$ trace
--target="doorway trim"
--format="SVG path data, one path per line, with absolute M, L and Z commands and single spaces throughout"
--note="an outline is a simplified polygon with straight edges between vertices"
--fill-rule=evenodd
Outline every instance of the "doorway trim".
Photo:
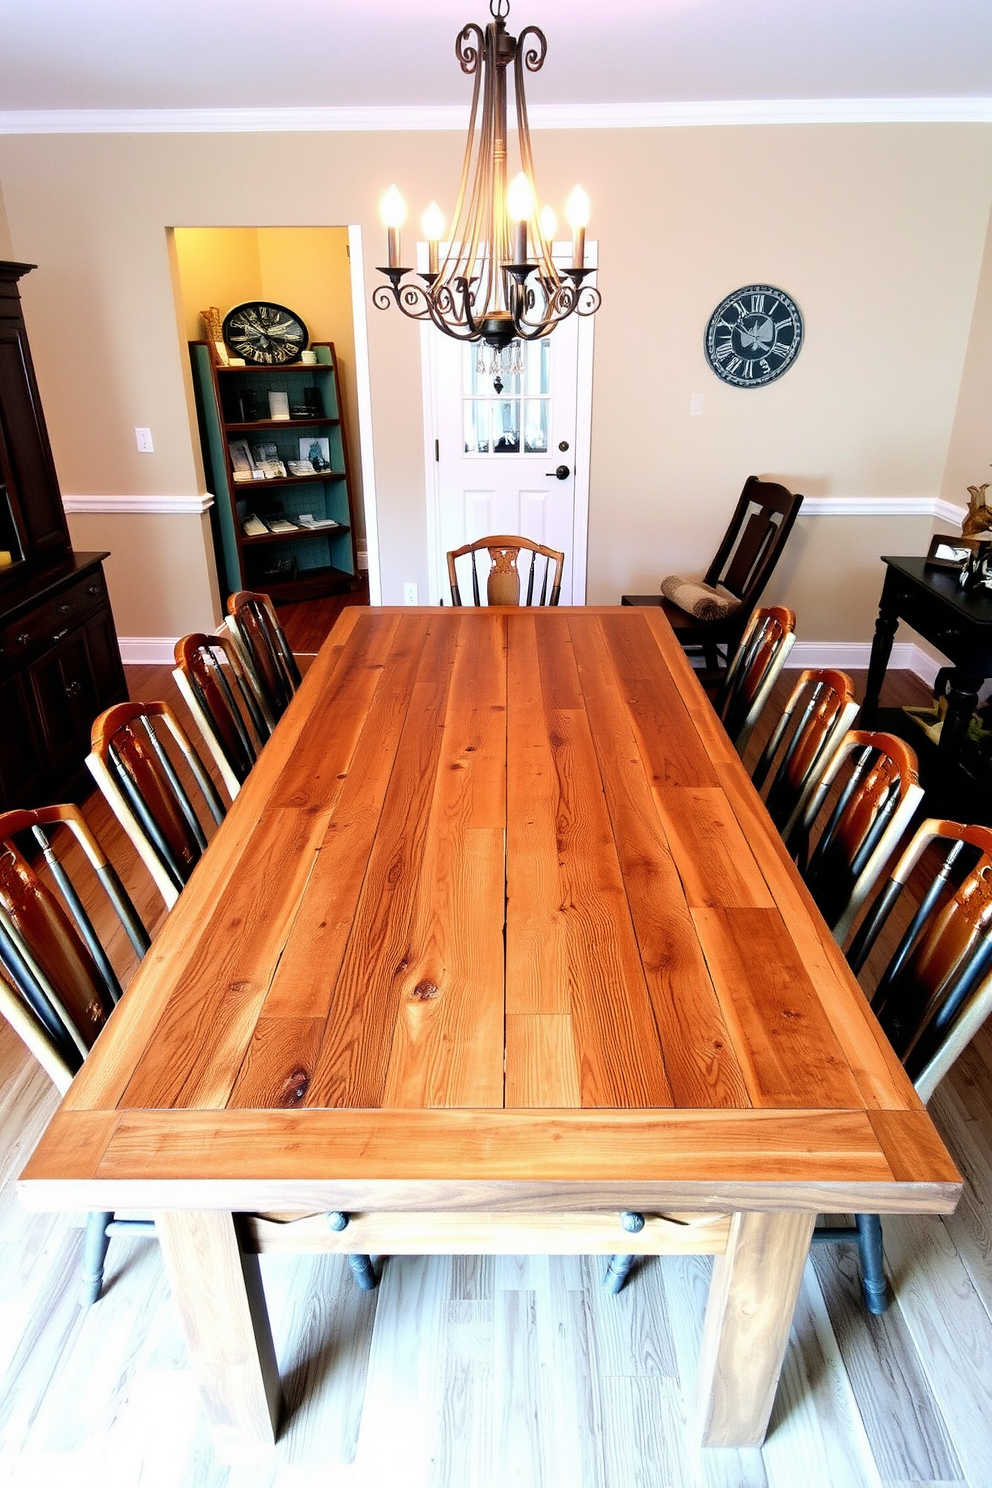
M 355 378 L 360 447 L 360 460 L 370 605 L 382 604 L 382 583 L 374 455 L 371 386 L 364 266 L 361 225 L 349 224 L 347 229 L 350 267 L 355 358 Z
M 576 413 L 572 547 L 572 603 L 584 605 L 586 601 L 593 375 L 594 316 L 577 317 Z M 439 463 L 434 455 L 437 425 L 435 337 L 431 336 L 430 324 L 422 324 L 420 332 L 424 427 L 424 457 L 426 504 L 427 568 L 429 592 L 426 602 L 434 605 L 447 594 L 447 572 L 443 564 L 441 544 Z M 598 243 L 594 240 L 586 243 L 586 263 L 591 267 L 598 266 Z M 557 258 L 571 253 L 571 243 L 555 243 L 553 249 Z M 425 262 L 427 246 L 418 244 L 418 255 L 422 248 Z

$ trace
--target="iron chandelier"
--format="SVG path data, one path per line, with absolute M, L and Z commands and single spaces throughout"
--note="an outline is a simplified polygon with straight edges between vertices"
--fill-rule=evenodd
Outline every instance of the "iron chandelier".
M 527 25 L 516 39 L 505 30 L 510 0 L 490 0 L 491 21 L 485 28 L 468 22 L 456 38 L 455 53 L 463 72 L 474 77 L 468 135 L 449 246 L 440 258 L 445 222 L 436 202 L 427 207 L 422 224 L 428 243 L 428 270 L 419 272 L 401 265 L 400 232 L 407 210 L 395 185 L 384 196 L 381 209 L 388 240 L 388 265 L 378 270 L 390 280 L 375 290 L 372 302 L 382 310 L 394 302 L 412 319 L 431 322 L 445 334 L 462 341 L 487 343 L 498 355 L 516 339 L 533 340 L 546 336 L 570 314 L 592 315 L 602 302 L 599 291 L 584 280 L 594 271 L 584 265 L 589 200 L 580 186 L 569 197 L 568 218 L 572 231 L 572 265 L 563 269 L 553 262 L 554 215 L 547 206 L 541 210 L 536 190 L 523 73 L 540 71 L 547 52 L 547 38 L 539 28 Z M 507 186 L 507 70 L 513 69 L 520 172 Z

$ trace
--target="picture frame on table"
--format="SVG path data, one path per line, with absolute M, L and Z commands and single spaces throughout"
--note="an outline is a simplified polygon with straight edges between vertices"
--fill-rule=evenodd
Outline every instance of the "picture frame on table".
M 976 539 L 968 538 L 953 534 L 936 534 L 932 537 L 925 561 L 927 567 L 959 571 L 963 569 L 971 558 L 977 547 Z

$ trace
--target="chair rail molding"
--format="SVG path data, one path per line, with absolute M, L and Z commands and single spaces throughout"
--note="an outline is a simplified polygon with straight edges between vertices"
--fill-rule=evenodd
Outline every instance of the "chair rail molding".
M 64 510 L 69 514 L 148 514 L 153 513 L 201 515 L 213 505 L 213 498 L 211 494 L 177 495 L 64 495 L 62 499 Z
M 861 517 L 888 516 L 892 517 L 911 516 L 922 516 L 960 524 L 966 513 L 967 508 L 932 496 L 852 496 L 806 496 L 799 514 L 800 521 L 811 516 L 848 516 Z

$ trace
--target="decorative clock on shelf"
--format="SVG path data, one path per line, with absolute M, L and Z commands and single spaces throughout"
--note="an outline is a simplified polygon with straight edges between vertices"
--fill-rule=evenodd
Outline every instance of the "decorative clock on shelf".
M 285 307 L 271 302 L 255 301 L 241 304 L 229 311 L 223 322 L 223 339 L 232 354 L 250 364 L 279 365 L 297 361 L 308 344 L 308 332 L 300 317 Z
M 704 341 L 705 355 L 712 370 L 720 379 L 736 387 L 760 387 L 776 380 L 793 364 L 802 344 L 803 322 L 798 306 L 789 295 L 772 285 L 752 284 L 743 287 L 726 296 L 710 317 Z

